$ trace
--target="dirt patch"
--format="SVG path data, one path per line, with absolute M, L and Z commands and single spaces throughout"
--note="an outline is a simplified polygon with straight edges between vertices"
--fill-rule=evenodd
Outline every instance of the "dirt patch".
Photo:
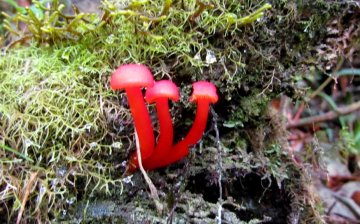
M 237 170 L 231 170 L 228 175 L 232 177 L 223 182 L 223 200 L 227 200 L 230 199 L 232 203 L 226 203 L 223 207 L 228 210 L 236 214 L 236 215 L 239 220 L 248 221 L 255 219 L 261 220 L 265 217 L 269 218 L 269 223 L 286 223 L 287 219 L 291 212 L 291 198 L 287 192 L 283 189 L 279 189 L 274 178 L 264 179 L 260 176 L 254 173 L 251 173 L 245 176 L 237 175 Z M 213 203 L 217 203 L 220 195 L 218 186 L 215 184 L 211 184 L 211 174 L 204 172 L 191 177 L 186 189 L 195 194 L 201 194 L 206 202 Z M 246 207 L 244 210 L 240 209 L 236 204 Z

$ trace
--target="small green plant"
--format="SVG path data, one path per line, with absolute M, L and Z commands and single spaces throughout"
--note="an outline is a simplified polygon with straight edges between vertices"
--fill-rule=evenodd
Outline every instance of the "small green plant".
M 21 13 L 25 13 L 26 11 L 25 9 L 17 4 L 16 0 L 4 0 L 5 2 L 6 3 L 13 7 L 16 11 L 16 12 Z
M 340 136 L 341 140 L 340 145 L 343 150 L 350 153 L 360 155 L 360 123 L 359 121 L 355 123 L 353 130 L 351 130 L 347 127 L 346 126 L 341 129 Z
M 274 176 L 278 183 L 279 184 L 285 179 L 289 178 L 288 174 L 284 171 L 289 164 L 284 163 L 284 159 L 281 157 L 287 157 L 287 151 L 286 151 L 278 144 L 271 144 L 264 152 L 264 154 L 268 160 L 267 167 L 272 175 Z
M 42 1 L 34 0 L 32 6 L 24 8 L 17 6 L 17 4 L 11 0 L 7 0 L 16 8 L 16 14 L 12 15 L 2 12 L 6 19 L 4 21 L 4 28 L 19 39 L 16 42 L 24 41 L 30 38 L 34 38 L 39 43 L 53 43 L 59 40 L 78 40 L 87 32 L 94 30 L 103 24 L 96 15 L 92 15 L 79 12 L 77 8 L 73 6 L 74 15 L 68 15 L 64 14 L 65 4 L 60 4 L 59 0 L 50 1 L 46 0 Z M 29 31 L 29 33 L 23 31 L 20 27 L 20 22 L 24 23 Z

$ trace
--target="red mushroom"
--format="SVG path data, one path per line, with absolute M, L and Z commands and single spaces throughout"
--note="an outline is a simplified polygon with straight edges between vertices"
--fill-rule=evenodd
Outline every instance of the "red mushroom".
M 157 144 L 154 150 L 152 155 L 147 159 L 142 161 L 145 168 L 147 166 L 151 166 L 160 162 L 166 154 L 168 150 L 172 147 L 173 141 L 173 126 L 170 112 L 169 111 L 168 99 L 175 101 L 175 102 L 179 100 L 179 92 L 177 86 L 172 82 L 168 80 L 160 80 L 162 81 L 157 81 L 153 87 L 147 89 L 146 93 L 145 98 L 148 103 L 154 103 L 155 101 L 156 106 L 157 114 L 159 121 L 160 129 L 160 133 Z M 130 158 L 128 169 L 128 172 L 134 172 L 138 167 L 136 152 Z
M 118 69 L 113 73 L 110 81 L 110 85 L 113 90 L 125 89 L 127 95 L 130 108 L 133 118 L 135 126 L 136 131 L 138 135 L 141 155 L 143 160 L 149 157 L 153 153 L 155 143 L 153 129 L 150 117 L 146 106 L 144 101 L 143 96 L 141 89 L 144 87 L 150 87 L 154 85 L 154 81 L 153 76 L 149 69 L 145 65 L 137 64 L 126 64 L 118 67 Z
M 148 165 L 143 167 L 150 170 L 166 166 L 179 160 L 183 158 L 188 155 L 189 151 L 189 146 L 197 143 L 201 138 L 203 134 L 206 127 L 210 105 L 210 103 L 216 103 L 218 100 L 218 98 L 215 85 L 209 82 L 205 81 L 200 81 L 193 84 L 193 92 L 190 98 L 190 102 L 197 102 L 197 109 L 194 121 L 190 130 L 184 139 L 178 143 L 171 149 L 168 152 L 162 159 L 162 160 L 155 164 L 145 164 Z
M 190 102 L 197 102 L 197 109 L 195 119 L 189 132 L 186 136 L 182 141 L 189 146 L 197 143 L 201 138 L 206 127 L 210 105 L 210 103 L 216 103 L 218 100 L 218 96 L 216 92 L 216 88 L 214 84 L 206 81 L 199 81 L 193 84 L 193 92 L 190 98 Z

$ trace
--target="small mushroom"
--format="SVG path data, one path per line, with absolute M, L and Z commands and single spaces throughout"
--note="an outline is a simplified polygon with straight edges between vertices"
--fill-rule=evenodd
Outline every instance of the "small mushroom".
M 218 100 L 218 96 L 216 92 L 216 88 L 214 84 L 206 81 L 199 81 L 193 84 L 193 92 L 190 98 L 190 102 L 197 102 L 197 109 L 194 121 L 190 130 L 183 140 L 182 140 L 170 149 L 166 155 L 158 163 L 146 164 L 147 166 L 143 167 L 150 170 L 166 166 L 175 162 L 183 158 L 188 155 L 189 151 L 189 146 L 197 143 L 201 138 L 203 134 L 206 127 L 210 105 L 212 103 L 216 103 Z
M 175 101 L 175 102 L 179 100 L 179 91 L 176 85 L 172 81 L 166 80 L 156 81 L 153 87 L 148 88 L 146 92 L 145 98 L 148 103 L 155 103 L 160 127 L 158 142 L 151 156 L 147 159 L 143 161 L 144 167 L 153 166 L 160 162 L 166 154 L 171 148 L 173 143 L 173 125 L 168 102 L 169 99 Z M 134 172 L 138 167 L 138 163 L 136 153 L 131 155 L 129 162 L 128 172 Z
M 141 155 L 143 160 L 149 157 L 153 153 L 155 143 L 153 129 L 150 117 L 146 106 L 144 101 L 143 96 L 141 89 L 144 87 L 150 87 L 154 85 L 154 81 L 153 76 L 149 69 L 145 65 L 137 64 L 126 64 L 118 67 L 116 71 L 112 75 L 110 82 L 110 85 L 113 90 L 125 89 L 127 95 L 131 113 L 133 117 L 134 122 L 136 131 L 139 139 L 140 149 Z
M 201 138 L 203 134 L 206 127 L 210 106 L 211 103 L 216 103 L 218 100 L 218 96 L 216 92 L 216 88 L 214 84 L 206 81 L 199 81 L 193 84 L 193 92 L 190 98 L 190 102 L 197 102 L 197 109 L 195 119 L 190 130 L 186 136 L 182 141 L 189 146 L 197 143 Z

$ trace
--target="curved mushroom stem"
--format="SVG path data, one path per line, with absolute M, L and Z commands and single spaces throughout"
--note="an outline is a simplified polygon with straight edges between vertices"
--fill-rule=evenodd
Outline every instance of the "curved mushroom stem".
M 142 95 L 141 89 L 137 87 L 129 87 L 125 89 L 128 99 L 128 101 L 133 118 L 135 126 L 136 131 L 138 135 L 140 145 L 140 149 L 142 160 L 148 159 L 152 153 L 154 149 L 154 145 L 155 143 L 153 129 L 150 117 Z
M 143 160 L 143 165 L 145 169 L 150 169 L 147 167 L 156 167 L 164 158 L 172 146 L 173 140 L 173 126 L 167 98 L 157 98 L 156 101 L 156 108 L 158 116 L 160 128 L 160 133 L 158 142 L 151 156 L 145 160 Z M 128 172 L 131 173 L 138 169 L 139 166 L 136 153 L 131 155 L 129 162 Z
M 207 122 L 210 106 L 210 104 L 208 100 L 199 99 L 197 102 L 197 109 L 195 117 L 195 119 L 190 130 L 186 136 L 181 142 L 183 142 L 189 146 L 197 143 L 201 138 L 205 130 Z
M 149 170 L 153 170 L 159 168 L 165 167 L 171 164 L 180 160 L 185 157 L 189 154 L 189 146 L 183 142 L 180 142 L 168 150 L 166 155 L 160 160 L 156 163 L 147 164 L 146 168 L 144 167 L 145 169 Z
M 144 167 L 146 168 L 155 166 L 160 163 L 164 158 L 171 148 L 173 143 L 173 125 L 170 112 L 169 110 L 168 99 L 166 98 L 158 98 L 156 101 L 156 107 L 159 121 L 160 129 L 159 133 L 160 131 L 158 142 L 156 146 L 153 154 L 145 161 L 144 162 Z
M 194 121 L 191 128 L 186 137 L 174 146 L 169 150 L 166 150 L 167 153 L 161 157 L 162 158 L 153 163 L 149 161 L 144 164 L 144 168 L 150 170 L 166 166 L 175 162 L 183 158 L 188 155 L 189 151 L 189 146 L 197 143 L 201 138 L 203 134 L 206 127 L 210 105 L 209 100 L 199 99 L 197 102 L 197 109 Z M 152 161 L 152 156 L 151 159 Z

